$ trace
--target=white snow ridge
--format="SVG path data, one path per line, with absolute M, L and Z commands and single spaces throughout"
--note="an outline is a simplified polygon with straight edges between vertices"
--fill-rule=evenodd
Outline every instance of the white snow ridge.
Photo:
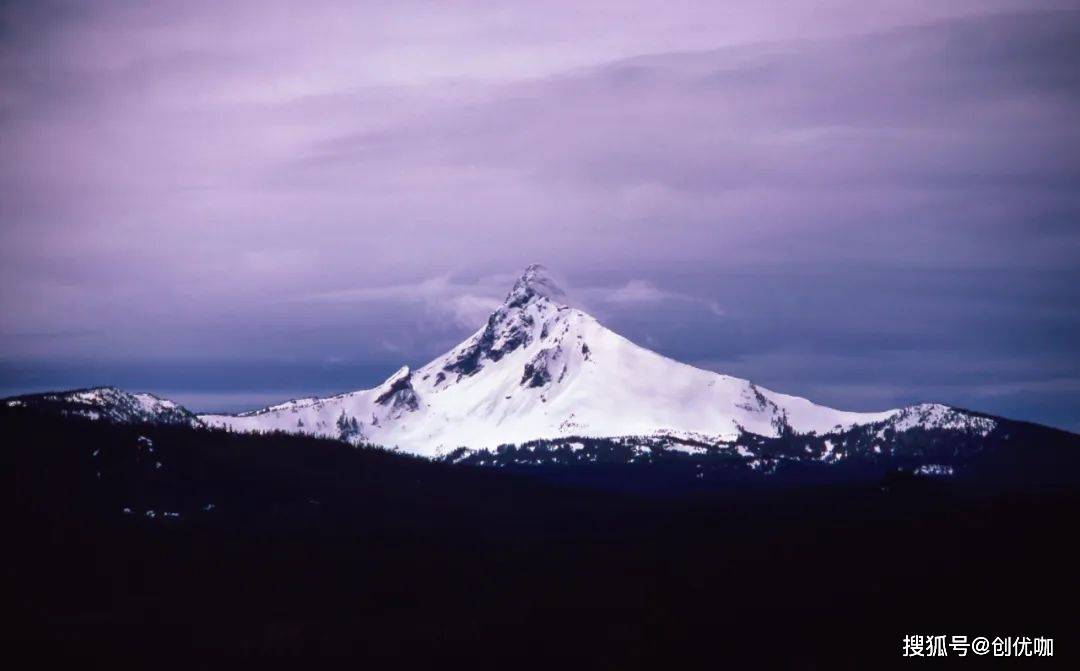
M 95 420 L 105 420 L 123 424 L 177 424 L 195 427 L 202 425 L 193 413 L 172 401 L 147 393 L 132 393 L 113 387 L 97 387 L 92 388 L 27 396 L 7 402 L 8 406 L 15 407 L 31 403 L 44 403 L 60 407 L 62 414 L 73 415 Z
M 822 432 L 894 419 L 901 410 L 872 413 L 845 412 L 816 405 L 805 399 L 776 393 L 744 380 L 684 365 L 641 347 L 606 328 L 588 314 L 567 305 L 564 293 L 541 265 L 530 265 L 516 282 L 504 302 L 478 331 L 454 348 L 416 371 L 404 367 L 377 387 L 327 398 L 298 400 L 239 415 L 201 415 L 206 425 L 247 432 L 284 431 L 375 443 L 424 456 L 438 456 L 458 447 L 493 448 L 501 444 L 575 436 L 606 437 L 658 434 L 732 440 L 743 431 L 774 437 L 786 428 L 799 433 Z

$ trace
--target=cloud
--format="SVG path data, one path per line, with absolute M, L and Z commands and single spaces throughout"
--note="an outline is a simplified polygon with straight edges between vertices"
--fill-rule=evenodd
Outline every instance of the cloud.
M 291 2 L 198 2 L 124 3 L 3 3 L 0 17 L 0 359 L 200 358 L 385 360 L 384 339 L 419 359 L 476 329 L 524 265 L 539 260 L 574 280 L 569 288 L 611 325 L 682 358 L 754 361 L 781 351 L 858 354 L 859 364 L 845 375 L 872 384 L 939 367 L 959 350 L 985 363 L 1019 358 L 1031 370 L 1070 370 L 1075 360 L 1080 159 L 1080 16 L 1069 3 L 1020 0 L 741 3 L 585 2 L 570 5 L 311 2 L 299 13 Z M 1023 365 L 997 383 L 1022 382 Z M 32 333 L 86 334 L 62 338 L 20 337 Z M 896 354 L 911 349 L 927 353 L 920 361 Z
M 430 313 L 438 317 L 452 319 L 455 324 L 465 327 L 477 327 L 503 300 L 497 293 L 498 289 L 489 282 L 460 283 L 452 280 L 450 276 L 444 275 L 427 279 L 417 283 L 345 289 L 288 297 L 289 302 L 336 303 L 359 304 L 367 303 L 406 304 L 420 304 Z
M 606 300 L 610 302 L 627 304 L 646 303 L 652 303 L 663 300 L 670 299 L 672 295 L 658 289 L 651 283 L 645 280 L 636 279 L 629 281 L 624 285 L 613 290 L 606 296 Z
M 723 317 L 726 313 L 717 301 L 685 293 L 661 289 L 646 279 L 630 279 L 623 284 L 614 288 L 606 287 L 575 287 L 574 294 L 581 297 L 585 308 L 600 312 L 607 312 L 613 309 L 618 310 L 640 308 L 653 309 L 660 306 L 665 306 L 670 308 L 672 304 L 681 304 L 695 308 L 702 308 L 714 317 Z

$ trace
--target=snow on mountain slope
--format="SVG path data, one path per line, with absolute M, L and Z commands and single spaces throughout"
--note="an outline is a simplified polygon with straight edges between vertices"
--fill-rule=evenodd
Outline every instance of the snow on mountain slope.
M 921 412 L 904 409 L 875 413 L 846 412 L 816 405 L 805 399 L 772 392 L 747 381 L 682 364 L 636 345 L 601 325 L 591 316 L 566 304 L 566 296 L 541 266 L 531 265 L 483 327 L 459 345 L 416 371 L 405 366 L 377 387 L 326 398 L 297 400 L 239 415 L 201 415 L 205 424 L 244 432 L 287 431 L 375 443 L 426 456 L 439 456 L 459 447 L 492 448 L 502 444 L 576 436 L 599 437 L 667 434 L 715 441 L 732 440 L 745 431 L 763 436 L 777 436 L 783 431 L 823 433 L 850 426 L 895 421 L 958 422 L 946 406 L 928 406 Z
M 175 402 L 147 393 L 133 393 L 112 387 L 97 387 L 93 388 L 61 392 L 27 395 L 6 399 L 5 403 L 10 407 L 21 407 L 57 408 L 61 413 L 95 419 L 102 419 L 121 424 L 147 423 L 152 424 L 181 424 L 194 427 L 202 426 L 202 422 L 192 413 Z

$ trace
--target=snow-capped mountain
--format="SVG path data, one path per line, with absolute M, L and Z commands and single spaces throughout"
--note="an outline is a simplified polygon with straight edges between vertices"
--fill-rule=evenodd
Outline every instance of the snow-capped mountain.
M 569 304 L 564 293 L 542 266 L 531 264 L 481 328 L 456 347 L 416 371 L 404 366 L 379 386 L 326 398 L 299 399 L 240 415 L 199 415 L 205 425 L 245 432 L 283 431 L 339 438 L 355 443 L 374 443 L 425 456 L 444 456 L 458 448 L 489 449 L 502 445 L 577 437 L 664 437 L 710 444 L 733 443 L 746 433 L 771 439 L 788 434 L 829 434 L 872 425 L 902 431 L 915 427 L 948 429 L 985 434 L 994 428 L 994 421 L 933 403 L 874 413 L 847 412 L 817 405 L 803 398 L 776 393 L 744 380 L 685 365 L 639 346 L 608 329 L 591 316 Z
M 27 395 L 4 399 L 4 404 L 12 408 L 23 407 L 56 411 L 62 414 L 109 421 L 119 424 L 168 424 L 198 427 L 204 425 L 195 415 L 175 402 L 147 393 L 132 393 L 113 387 L 99 387 L 61 392 Z

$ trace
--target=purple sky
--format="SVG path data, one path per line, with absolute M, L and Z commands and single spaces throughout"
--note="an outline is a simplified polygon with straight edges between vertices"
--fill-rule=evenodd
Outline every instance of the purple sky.
M 542 262 L 565 277 L 568 291 L 605 323 L 642 344 L 687 361 L 850 409 L 884 408 L 915 400 L 936 400 L 1080 430 L 1080 15 L 1067 2 L 1005 1 L 600 3 L 386 2 L 0 2 L 0 393 L 109 382 L 164 393 L 199 408 L 237 409 L 291 396 L 366 387 L 403 363 L 420 364 L 472 332 L 527 262 Z

